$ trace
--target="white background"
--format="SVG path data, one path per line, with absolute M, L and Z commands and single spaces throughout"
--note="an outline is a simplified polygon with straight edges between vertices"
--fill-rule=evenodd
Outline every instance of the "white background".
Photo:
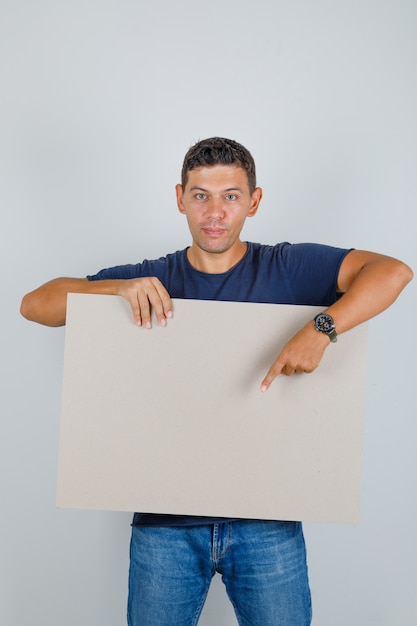
M 144 2 L 129 0 L 0 0 L 0 175 L 2 304 L 1 345 L 1 410 L 0 623 L 5 625 L 118 626 L 125 623 L 130 514 L 55 510 L 55 491 L 64 331 L 30 324 L 18 315 L 22 294 L 58 275 L 83 276 L 107 266 L 160 256 L 189 244 L 185 220 L 176 210 L 174 191 L 185 151 L 198 139 L 213 135 L 229 136 L 245 144 L 255 156 L 264 197 L 258 216 L 248 222 L 244 237 L 264 242 L 311 241 L 376 250 L 399 257 L 417 269 L 416 243 L 417 163 L 417 6 L 414 0 L 294 0 L 213 0 L 204 4 L 189 0 Z M 416 282 L 412 283 L 391 309 L 370 323 L 361 523 L 357 526 L 306 524 L 315 626 L 414 626 L 417 621 L 416 578 L 416 471 L 415 326 Z M 228 626 L 237 623 L 217 576 L 200 623 L 204 626 Z

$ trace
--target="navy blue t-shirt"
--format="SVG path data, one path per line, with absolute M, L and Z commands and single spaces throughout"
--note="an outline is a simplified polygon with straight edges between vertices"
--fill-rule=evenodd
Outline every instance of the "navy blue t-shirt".
M 285 242 L 272 246 L 249 242 L 246 254 L 233 268 L 222 274 L 208 274 L 194 269 L 188 261 L 185 249 L 154 260 L 146 260 L 137 264 L 118 266 L 102 270 L 96 274 L 88 276 L 88 280 L 119 279 L 129 279 L 152 276 L 157 277 L 165 287 L 172 298 L 283 304 L 329 306 L 338 299 L 337 281 L 341 263 L 350 250 L 311 243 L 292 244 Z M 133 525 L 190 525 L 218 521 L 223 518 L 213 518 L 190 516 L 164 515 L 134 513 Z

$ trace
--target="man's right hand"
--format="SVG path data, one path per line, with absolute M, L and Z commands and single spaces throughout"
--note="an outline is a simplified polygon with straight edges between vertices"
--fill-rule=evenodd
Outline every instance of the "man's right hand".
M 166 319 L 172 317 L 172 302 L 166 289 L 156 277 L 146 277 L 126 280 L 106 280 L 90 281 L 84 278 L 58 278 L 48 282 L 24 296 L 21 306 L 21 313 L 25 318 L 38 323 L 50 326 L 63 326 L 66 320 L 67 293 L 85 293 L 109 295 L 119 295 L 126 299 L 130 304 L 135 323 L 146 328 L 151 328 L 151 309 L 162 326 L 166 325 Z
M 121 296 L 129 302 L 132 310 L 134 321 L 137 325 L 147 328 L 151 328 L 152 324 L 151 317 L 151 310 L 153 310 L 155 316 L 161 326 L 165 326 L 167 318 L 172 317 L 172 303 L 168 292 L 158 278 L 154 277 L 145 277 L 141 278 L 118 281 L 117 295 Z

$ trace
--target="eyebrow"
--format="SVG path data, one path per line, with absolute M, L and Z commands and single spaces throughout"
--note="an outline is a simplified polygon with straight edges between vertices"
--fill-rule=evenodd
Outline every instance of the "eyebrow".
M 231 187 L 223 190 L 221 191 L 226 192 L 237 191 L 243 193 L 243 190 L 239 187 Z M 190 191 L 199 191 L 208 192 L 210 191 L 206 189 L 198 186 L 194 186 L 190 188 Z

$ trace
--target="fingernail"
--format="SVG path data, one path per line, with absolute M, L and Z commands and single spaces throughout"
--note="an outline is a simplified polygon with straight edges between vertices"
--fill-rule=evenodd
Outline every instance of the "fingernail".
M 267 389 L 267 386 L 266 385 L 262 385 L 260 389 L 260 390 L 263 394 Z

